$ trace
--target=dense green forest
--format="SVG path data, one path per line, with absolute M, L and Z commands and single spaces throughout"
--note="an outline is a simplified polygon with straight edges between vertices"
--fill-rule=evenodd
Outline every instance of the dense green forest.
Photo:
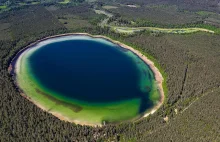
M 69 4 L 65 6 L 57 4 L 51 4 L 29 5 L 13 8 L 0 14 L 0 141 L 4 142 L 19 141 L 27 142 L 34 141 L 68 141 L 78 142 L 91 141 L 109 141 L 140 142 L 153 141 L 157 142 L 168 141 L 182 142 L 191 141 L 220 141 L 219 129 L 220 127 L 220 73 L 220 39 L 220 34 L 199 33 L 181 35 L 156 33 L 145 31 L 132 35 L 123 35 L 112 32 L 108 27 L 99 27 L 98 24 L 106 16 L 97 14 L 93 10 L 94 6 L 99 8 L 110 4 L 118 7 L 117 3 L 107 2 L 103 0 L 92 3 L 82 3 L 80 2 L 76 5 Z M 147 56 L 157 63 L 155 64 L 164 72 L 167 88 L 166 100 L 161 108 L 154 114 L 148 117 L 135 122 L 126 122 L 116 125 L 111 124 L 101 127 L 93 127 L 77 125 L 67 122 L 62 121 L 50 114 L 43 111 L 20 95 L 14 83 L 14 78 L 9 74 L 8 69 L 11 60 L 17 52 L 31 43 L 37 40 L 48 36 L 72 32 L 85 32 L 98 35 L 104 35 L 120 41 L 142 51 Z M 140 0 L 134 1 L 118 0 L 123 4 L 136 4 L 140 5 L 146 1 Z M 216 11 L 215 8 L 203 7 L 206 3 L 199 3 L 195 1 L 195 5 L 204 10 Z M 117 13 L 123 19 L 129 19 L 130 17 L 115 9 L 111 9 L 110 12 Z M 215 17 L 212 14 L 198 20 L 203 20 Z M 163 24 L 179 24 L 165 21 Z M 140 17 L 137 20 L 143 21 L 146 17 Z M 158 10 L 153 10 L 152 14 L 157 14 Z M 163 17 L 160 18 L 158 23 L 163 22 Z M 140 10 L 133 10 L 132 15 Z M 131 9 L 122 8 L 125 12 Z

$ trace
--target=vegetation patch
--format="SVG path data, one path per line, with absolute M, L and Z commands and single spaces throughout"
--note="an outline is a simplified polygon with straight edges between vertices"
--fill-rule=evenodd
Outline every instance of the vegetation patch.
M 0 5 L 0 11 L 2 9 L 6 9 L 8 7 L 5 5 Z
M 58 2 L 61 4 L 66 4 L 70 3 L 70 0 L 65 0 L 62 2 Z
M 111 9 L 115 9 L 119 7 L 108 5 L 101 7 L 108 10 Z
M 116 32 L 124 34 L 133 34 L 137 32 L 139 32 L 145 30 L 150 31 L 156 33 L 160 33 L 177 34 L 187 34 L 197 32 L 204 32 L 215 33 L 214 31 L 206 29 L 200 28 L 191 28 L 169 29 L 162 28 L 150 27 L 141 27 L 137 28 L 125 27 L 112 27 L 112 29 Z

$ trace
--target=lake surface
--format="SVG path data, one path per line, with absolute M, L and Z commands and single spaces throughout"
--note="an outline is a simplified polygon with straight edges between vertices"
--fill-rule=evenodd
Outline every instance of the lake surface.
M 34 45 L 18 54 L 15 61 L 14 60 L 16 69 L 15 71 L 17 84 L 22 92 L 31 100 L 36 104 L 49 112 L 60 116 L 64 119 L 71 122 L 78 122 L 88 124 L 98 124 L 120 122 L 122 121 L 136 119 L 153 107 L 160 98 L 155 81 L 154 75 L 148 65 L 132 52 L 117 45 L 105 39 L 79 35 L 72 35 L 70 36 L 65 36 L 48 39 Z

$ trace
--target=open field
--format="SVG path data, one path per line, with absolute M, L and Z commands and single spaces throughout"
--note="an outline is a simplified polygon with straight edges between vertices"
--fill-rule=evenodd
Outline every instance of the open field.
M 70 3 L 70 0 L 65 0 L 62 2 L 58 2 L 61 4 L 66 4 Z
M 8 7 L 5 5 L 0 5 L 0 9 L 6 9 Z
M 101 8 L 109 10 L 110 9 L 115 9 L 119 7 L 107 5 L 105 6 L 104 6 Z
M 133 34 L 137 32 L 139 32 L 145 30 L 152 32 L 158 33 L 162 33 L 177 34 L 185 34 L 197 32 L 205 32 L 214 33 L 214 31 L 206 29 L 200 28 L 181 28 L 177 29 L 179 28 L 168 29 L 164 28 L 148 27 L 139 27 L 135 28 L 127 27 L 111 27 L 114 31 L 119 33 L 126 34 Z

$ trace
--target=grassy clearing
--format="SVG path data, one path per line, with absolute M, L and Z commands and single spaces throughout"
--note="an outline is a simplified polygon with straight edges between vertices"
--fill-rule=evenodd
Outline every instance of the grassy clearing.
M 141 6 L 137 5 L 126 5 L 127 7 L 134 8 L 139 8 Z
M 110 9 L 117 9 L 119 7 L 107 5 L 105 6 L 104 6 L 101 8 L 109 10 Z
M 27 3 L 21 2 L 17 4 L 21 5 L 19 6 L 23 6 L 28 4 Z
M 31 4 L 33 5 L 40 4 L 40 2 L 32 2 Z
M 206 11 L 199 11 L 195 13 L 199 15 L 201 16 L 205 16 L 214 15 L 217 13 Z
M 58 2 L 61 4 L 66 4 L 70 3 L 70 0 L 65 0 L 62 2 Z
M 96 2 L 98 0 L 84 0 L 87 2 L 91 3 L 92 2 Z
M 114 15 L 110 13 L 102 10 L 95 10 L 95 13 L 98 14 L 102 14 L 107 16 L 108 17 L 112 17 Z
M 157 33 L 162 33 L 179 34 L 185 34 L 197 32 L 203 32 L 214 33 L 214 31 L 206 29 L 200 28 L 180 28 L 168 29 L 164 28 L 148 27 L 134 27 L 136 28 L 128 27 L 112 27 L 114 26 L 110 27 L 116 32 L 118 33 L 127 34 L 134 34 L 135 32 L 139 32 L 145 30 Z
M 0 11 L 2 9 L 6 9 L 8 7 L 5 5 L 0 5 Z

